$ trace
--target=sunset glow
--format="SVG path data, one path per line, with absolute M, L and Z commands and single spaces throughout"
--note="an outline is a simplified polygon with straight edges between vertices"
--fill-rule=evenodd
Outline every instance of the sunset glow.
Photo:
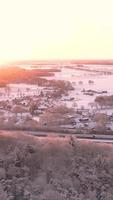
M 108 59 L 113 58 L 113 11 L 112 13 L 113 5 L 113 0 L 47 0 L 0 0 L 0 63 L 16 60 L 29 59 Z

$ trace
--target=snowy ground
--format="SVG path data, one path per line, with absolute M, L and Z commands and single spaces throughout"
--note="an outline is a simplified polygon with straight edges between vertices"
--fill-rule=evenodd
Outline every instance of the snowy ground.
M 65 101 L 66 104 L 70 106 L 71 106 L 75 101 L 80 109 L 82 105 L 85 108 L 89 108 L 89 103 L 94 101 L 95 97 L 99 95 L 98 94 L 94 94 L 93 96 L 88 95 L 84 95 L 82 91 L 83 89 L 88 90 L 93 90 L 99 92 L 103 91 L 107 91 L 107 95 L 112 95 L 113 93 L 113 75 L 100 75 L 100 73 L 96 73 L 98 74 L 91 72 L 83 71 L 72 69 L 67 68 L 63 67 L 61 72 L 56 73 L 54 77 L 48 77 L 48 79 L 65 80 L 71 81 L 75 89 L 74 91 L 70 91 L 69 95 L 70 99 L 72 97 L 76 98 L 72 101 Z M 99 66 L 90 66 L 90 69 L 94 69 L 94 70 L 99 69 L 102 71 L 106 71 L 104 70 L 108 71 L 106 72 L 113 71 L 113 67 L 111 66 L 102 66 L 99 68 L 98 68 Z M 89 80 L 93 80 L 94 82 L 94 84 L 89 84 L 88 82 Z M 78 83 L 82 80 L 82 84 Z M 105 95 L 104 93 L 103 95 Z
M 0 88 L 0 100 L 12 100 L 12 99 L 24 96 L 24 97 L 26 96 L 30 96 L 39 95 L 41 91 L 42 89 L 43 91 L 43 87 L 40 87 L 36 85 L 25 84 L 21 83 L 23 84 L 10 84 L 8 85 L 8 89 L 4 88 Z
M 80 70 L 72 68 L 64 67 L 61 68 L 61 72 L 56 72 L 54 76 L 52 77 L 46 77 L 46 79 L 52 79 L 70 81 L 72 84 L 75 90 L 69 91 L 68 96 L 64 96 L 60 99 L 58 101 L 57 98 L 54 102 L 55 105 L 64 104 L 65 104 L 69 107 L 75 107 L 79 109 L 82 108 L 89 109 L 91 113 L 93 111 L 89 105 L 89 103 L 94 102 L 96 96 L 101 95 L 95 93 L 92 95 L 93 96 L 84 94 L 83 90 L 87 91 L 88 90 L 92 90 L 98 92 L 106 91 L 108 93 L 100 94 L 103 95 L 113 95 L 113 75 L 106 74 L 103 74 L 103 71 L 109 72 L 113 72 L 113 67 L 111 66 L 90 66 L 89 68 L 93 71 L 87 71 L 88 67 L 86 66 L 86 72 L 84 69 Z M 40 95 L 41 91 L 46 92 L 47 92 L 47 86 L 46 89 L 43 87 L 39 87 L 38 85 L 22 84 L 9 84 L 7 88 L 0 88 L 0 100 L 2 101 L 9 100 L 11 101 L 16 98 L 25 97 L 33 97 L 33 101 L 35 99 L 34 95 L 36 95 L 38 99 L 38 95 Z M 108 109 L 96 110 L 96 112 L 102 112 L 107 114 L 108 115 L 112 115 L 113 111 L 113 108 L 111 109 L 112 108 Z M 51 104 L 50 101 L 48 103 L 46 98 L 42 100 L 40 107 L 41 109 L 41 106 L 45 106 L 46 103 Z M 39 122 L 39 117 L 34 115 L 33 119 L 38 122 Z M 89 125 L 92 129 L 95 125 L 94 122 L 90 122 Z M 92 80 L 95 84 L 89 84 L 88 80 Z M 5 112 L 8 117 L 12 113 L 4 111 Z M 108 125 L 112 128 L 113 131 L 113 127 L 112 123 Z M 100 72 L 96 72 L 97 69 Z
M 84 107 L 85 108 L 90 108 L 89 105 L 89 103 L 94 101 L 94 99 L 100 94 L 95 94 L 92 96 L 88 95 L 84 95 L 83 90 L 93 90 L 99 92 L 103 91 L 107 91 L 107 95 L 112 95 L 113 93 L 113 75 L 100 75 L 100 73 L 90 72 L 73 68 L 72 69 L 67 67 L 62 67 L 61 70 L 61 72 L 56 72 L 54 77 L 46 77 L 46 79 L 51 79 L 62 80 L 71 81 L 73 86 L 75 89 L 74 91 L 70 91 L 69 94 L 69 98 L 68 96 L 67 101 L 65 97 L 61 100 L 65 103 L 70 107 L 74 105 L 74 103 L 76 103 L 78 108 Z M 0 88 L 0 99 L 2 100 L 13 99 L 22 96 L 30 96 L 39 95 L 40 93 L 44 88 L 36 85 L 18 84 L 10 84 L 9 87 L 9 95 L 5 88 Z M 97 70 L 103 72 L 101 71 L 113 72 L 113 66 L 105 66 L 99 65 L 101 66 L 93 65 L 89 65 L 89 68 L 91 70 Z M 88 82 L 89 80 L 93 80 L 94 82 L 94 84 L 89 84 Z M 80 81 L 82 81 L 82 84 L 80 84 Z M 70 100 L 70 98 L 73 98 L 73 100 Z M 86 70 L 88 67 L 88 66 L 86 66 Z M 109 111 L 106 112 L 110 112 L 110 109 Z

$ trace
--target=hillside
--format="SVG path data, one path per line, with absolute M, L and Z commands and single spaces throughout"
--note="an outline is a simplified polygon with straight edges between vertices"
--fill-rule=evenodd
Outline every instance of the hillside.
M 88 143 L 86 142 L 78 143 L 74 138 L 68 137 L 64 139 L 51 136 L 42 139 L 41 137 L 39 138 L 31 136 L 25 135 L 24 132 L 20 134 L 19 132 L 0 132 L 0 200 L 68 200 L 113 200 L 113 181 L 113 146 L 111 145 Z

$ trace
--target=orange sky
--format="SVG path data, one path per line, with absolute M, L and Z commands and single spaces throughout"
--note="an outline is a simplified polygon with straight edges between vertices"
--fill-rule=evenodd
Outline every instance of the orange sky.
M 113 59 L 113 0 L 0 0 L 0 63 L 16 60 L 29 59 L 97 59 Z

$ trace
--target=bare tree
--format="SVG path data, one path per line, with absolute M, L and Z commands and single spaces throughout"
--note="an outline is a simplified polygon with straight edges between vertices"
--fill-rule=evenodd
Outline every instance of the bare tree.
M 108 116 L 104 113 L 96 113 L 94 119 L 96 123 L 97 127 L 96 126 L 97 130 L 105 130 L 106 128 L 107 123 L 108 119 Z
M 25 107 L 18 105 L 17 105 L 13 107 L 12 112 L 16 114 L 17 117 L 17 114 L 21 114 L 21 118 L 22 118 L 22 114 L 28 111 L 27 110 Z

